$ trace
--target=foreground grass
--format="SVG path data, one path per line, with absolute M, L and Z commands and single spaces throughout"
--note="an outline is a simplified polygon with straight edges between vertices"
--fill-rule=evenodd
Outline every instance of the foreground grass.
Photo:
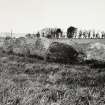
M 1 53 L 0 56 L 0 105 L 105 105 L 105 68 L 103 67 L 96 67 L 93 65 L 88 65 L 88 63 L 84 64 L 80 64 L 76 65 L 76 64 L 72 65 L 68 64 L 62 64 L 45 62 L 34 58 L 20 57 L 13 55 L 8 55 Z

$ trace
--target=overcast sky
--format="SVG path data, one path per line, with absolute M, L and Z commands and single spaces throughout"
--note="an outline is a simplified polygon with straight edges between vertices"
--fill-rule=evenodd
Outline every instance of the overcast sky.
M 72 25 L 78 28 L 89 29 L 94 29 L 105 30 L 105 0 L 0 0 L 0 32 L 7 31 L 11 31 L 9 30 L 13 29 L 13 32 L 32 32 L 40 29 L 46 27 L 60 27 L 64 29 Z

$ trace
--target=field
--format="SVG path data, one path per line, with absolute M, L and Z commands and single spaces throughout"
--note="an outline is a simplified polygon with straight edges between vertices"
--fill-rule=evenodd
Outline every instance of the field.
M 33 58 L 18 56 L 11 54 L 7 54 L 2 52 L 2 49 L 0 49 L 0 105 L 105 105 L 105 66 L 104 68 L 105 63 L 92 61 L 83 63 L 84 64 L 76 64 L 72 65 L 68 64 L 62 64 L 51 62 L 46 62 L 42 60 L 35 58 Z M 74 41 L 77 39 L 73 40 Z
M 79 39 L 68 39 L 64 38 L 66 39 L 62 38 L 64 39 L 60 39 L 50 40 L 52 41 L 56 41 L 60 42 L 58 41 L 65 43 L 73 43 L 74 42 L 79 44 L 84 43 L 82 44 L 86 43 L 89 43 L 94 42 L 92 43 L 97 42 L 99 42 L 105 44 L 105 39 L 81 39 L 83 38 Z

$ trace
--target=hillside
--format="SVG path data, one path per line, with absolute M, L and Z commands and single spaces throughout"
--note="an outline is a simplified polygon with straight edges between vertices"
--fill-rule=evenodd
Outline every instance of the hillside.
M 6 53 L 2 53 L 2 48 L 0 51 L 0 104 L 3 105 L 54 105 L 104 105 L 105 89 L 105 67 L 102 65 L 105 65 L 104 63 L 91 62 L 91 63 L 88 62 L 84 64 L 80 64 L 76 65 L 54 63 L 46 62 L 43 61 L 35 58 L 25 57 L 21 57 L 14 55 L 7 55 Z

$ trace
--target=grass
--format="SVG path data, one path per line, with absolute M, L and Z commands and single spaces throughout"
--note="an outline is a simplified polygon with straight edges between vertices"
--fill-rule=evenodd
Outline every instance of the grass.
M 51 62 L 45 62 L 42 60 L 35 58 L 25 57 L 13 55 L 8 55 L 0 51 L 0 105 L 105 105 L 105 70 L 104 63 L 102 62 L 92 61 L 88 61 L 83 64 L 76 64 L 72 65 L 68 64 L 62 64 Z
M 54 41 L 65 43 L 71 45 L 75 44 L 73 43 L 84 44 L 92 43 L 96 42 L 94 43 L 99 42 L 105 44 L 105 39 L 81 39 L 83 38 L 79 39 L 70 39 L 64 38 L 66 39 L 49 39 L 51 43 L 52 42 L 56 42 Z

